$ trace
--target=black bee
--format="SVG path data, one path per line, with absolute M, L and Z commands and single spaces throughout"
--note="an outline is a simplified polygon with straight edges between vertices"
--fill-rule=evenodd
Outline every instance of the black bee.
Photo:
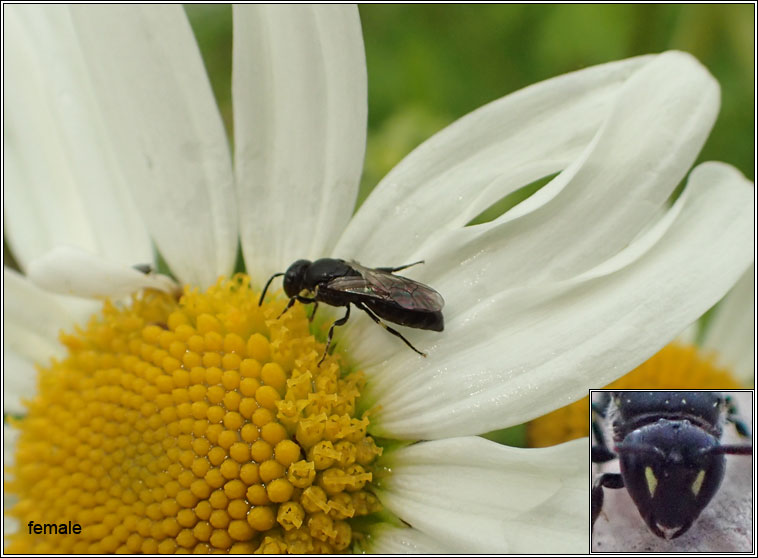
M 710 392 L 628 391 L 624 392 L 601 392 L 599 399 L 592 403 L 592 429 L 597 443 L 592 448 L 592 462 L 602 463 L 619 458 L 620 473 L 602 473 L 595 478 L 592 489 L 592 527 L 603 507 L 603 489 L 627 489 L 649 529 L 660 538 L 674 539 L 685 533 L 719 489 L 725 472 L 725 455 L 752 455 L 752 445 L 721 445 L 720 440 L 725 422 L 731 422 L 741 436 L 748 437 L 748 428 L 739 418 L 730 397 Z M 596 417 L 609 421 L 615 446 L 613 452 L 609 447 Z
M 427 355 L 417 349 L 397 331 L 383 323 L 380 318 L 396 324 L 419 329 L 443 331 L 445 323 L 441 312 L 445 301 L 438 292 L 426 285 L 393 273 L 424 262 L 420 261 L 394 268 L 367 268 L 355 262 L 329 258 L 323 258 L 315 261 L 299 260 L 290 265 L 286 272 L 274 274 L 265 285 L 259 301 L 260 305 L 272 280 L 276 277 L 284 275 L 283 285 L 285 293 L 290 299 L 282 315 L 297 302 L 314 304 L 314 315 L 319 302 L 334 306 L 346 306 L 346 314 L 333 323 L 329 330 L 324 354 L 319 362 L 323 362 L 329 348 L 335 327 L 344 325 L 350 316 L 350 303 L 364 311 L 378 324 L 404 341 L 407 346 L 422 356 Z

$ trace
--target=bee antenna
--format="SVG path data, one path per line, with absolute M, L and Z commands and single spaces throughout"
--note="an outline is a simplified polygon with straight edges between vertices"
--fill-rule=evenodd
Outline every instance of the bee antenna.
M 276 273 L 270 277 L 265 286 L 260 297 L 258 306 L 261 306 L 263 302 L 266 293 L 273 279 L 279 276 L 282 276 L 286 274 L 282 272 L 283 273 Z
M 726 454 L 737 455 L 752 455 L 752 446 L 748 445 L 722 445 L 709 448 L 705 453 L 713 455 L 722 455 Z

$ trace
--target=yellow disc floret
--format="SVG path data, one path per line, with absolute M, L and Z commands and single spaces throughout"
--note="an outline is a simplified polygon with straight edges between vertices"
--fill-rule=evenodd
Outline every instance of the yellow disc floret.
M 361 373 L 342 374 L 337 357 L 329 356 L 318 366 L 324 347 L 310 334 L 308 318 L 299 304 L 280 317 L 282 300 L 258 306 L 258 294 L 250 289 L 247 276 L 223 280 L 203 293 L 186 288 L 180 300 L 151 290 L 134 296 L 129 305 L 105 304 L 103 314 L 92 318 L 87 327 L 61 337 L 69 356 L 40 369 L 38 395 L 27 403 L 28 415 L 13 424 L 20 430 L 8 489 L 18 500 L 8 513 L 21 522 L 6 551 L 16 553 L 167 553 L 186 552 L 285 553 L 340 552 L 349 548 L 353 538 L 350 519 L 379 511 L 380 505 L 366 487 L 372 480 L 371 464 L 382 451 L 366 433 L 369 418 L 355 416 L 355 402 L 365 382 Z
M 607 386 L 607 389 L 716 389 L 725 390 L 741 388 L 730 373 L 715 364 L 713 356 L 704 354 L 698 347 L 673 342 L 631 372 Z M 542 447 L 554 445 L 574 439 L 589 436 L 590 411 L 589 398 L 586 398 L 552 412 L 527 424 L 527 436 L 530 447 Z

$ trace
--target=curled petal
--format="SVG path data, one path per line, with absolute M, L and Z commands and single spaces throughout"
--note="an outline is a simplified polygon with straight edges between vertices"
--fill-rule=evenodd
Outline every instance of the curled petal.
M 719 163 L 705 163 L 693 171 L 683 197 L 673 208 L 677 218 L 648 230 L 657 241 L 644 237 L 637 239 L 646 249 L 631 246 L 595 269 L 571 280 L 508 290 L 467 308 L 451 309 L 444 334 L 408 334 L 413 344 L 429 352 L 427 360 L 397 349 L 390 340 L 358 325 L 352 332 L 359 351 L 372 345 L 373 351 L 358 354 L 367 360 L 385 355 L 386 360 L 367 367 L 372 398 L 381 407 L 375 418 L 375 434 L 408 439 L 427 439 L 484 432 L 526 421 L 583 396 L 589 388 L 601 388 L 649 358 L 723 296 L 753 261 L 753 186 L 733 168 Z
M 593 67 L 540 83 L 500 99 L 460 119 L 415 150 L 382 181 L 357 213 L 334 252 L 342 256 L 354 256 L 366 265 L 395 265 L 424 258 L 428 265 L 411 270 L 410 276 L 435 285 L 450 303 L 466 306 L 493 293 L 526 284 L 567 279 L 594 267 L 627 246 L 658 215 L 670 195 L 692 165 L 713 124 L 719 105 L 719 88 L 712 76 L 691 56 L 677 51 Z M 552 173 L 559 173 L 542 190 L 494 221 L 474 226 L 465 225 L 493 202 L 521 187 Z M 460 289 L 459 274 L 467 275 L 470 289 Z

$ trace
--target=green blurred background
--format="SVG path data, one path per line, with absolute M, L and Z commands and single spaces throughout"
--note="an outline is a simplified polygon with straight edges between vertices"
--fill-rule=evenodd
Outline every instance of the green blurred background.
M 711 72 L 722 86 L 722 106 L 717 123 L 698 161 L 721 160 L 733 164 L 754 181 L 754 5 L 726 5 L 382 5 L 360 5 L 369 80 L 369 122 L 367 152 L 360 201 L 393 166 L 415 146 L 457 118 L 486 103 L 535 82 L 588 66 L 645 53 L 676 49 L 692 52 Z M 186 6 L 228 126 L 231 118 L 230 85 L 231 59 L 231 6 L 190 5 Z

